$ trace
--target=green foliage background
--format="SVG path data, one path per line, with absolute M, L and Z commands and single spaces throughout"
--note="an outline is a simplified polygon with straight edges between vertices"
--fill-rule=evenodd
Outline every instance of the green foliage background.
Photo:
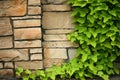
M 45 70 L 45 72 L 41 70 L 36 71 L 36 73 L 31 73 L 31 71 L 27 70 L 24 71 L 22 68 L 17 69 L 16 73 L 18 76 L 22 76 L 24 80 L 29 80 L 30 78 L 34 80 L 35 80 L 36 77 L 38 77 L 42 80 L 46 80 L 50 79 L 55 80 L 57 76 L 64 80 L 65 79 L 73 77 L 79 80 L 86 80 L 86 78 L 89 78 L 100 77 L 105 80 L 109 80 L 109 76 L 115 74 L 119 74 L 119 71 L 114 62 L 116 59 L 120 54 L 120 1 L 118 0 L 68 0 L 68 5 L 69 3 L 72 7 L 73 11 L 71 15 L 73 18 L 73 23 L 75 24 L 74 31 L 68 35 L 68 37 L 71 41 L 76 43 L 80 45 L 79 46 L 76 53 L 76 57 L 74 59 L 67 63 L 65 63 L 61 66 L 54 66 L 51 68 Z M 23 76 L 22 74 L 24 73 L 28 75 L 27 76 Z

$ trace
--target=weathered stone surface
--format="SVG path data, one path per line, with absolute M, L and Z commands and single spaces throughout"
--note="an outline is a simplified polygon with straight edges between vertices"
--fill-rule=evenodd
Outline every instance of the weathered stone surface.
M 47 0 L 47 3 L 51 3 L 58 4 L 64 3 L 68 0 Z
M 14 29 L 15 40 L 29 39 L 41 39 L 41 28 L 26 28 L 22 29 Z
M 30 52 L 31 54 L 36 53 L 42 53 L 42 48 L 33 48 L 35 49 L 30 49 Z
M 0 48 L 12 48 L 13 47 L 12 38 L 13 37 L 0 37 Z
M 34 40 L 32 41 L 15 41 L 15 48 L 23 48 L 36 47 L 41 47 L 41 40 Z
M 53 65 L 57 65 L 60 66 L 64 61 L 64 59 L 46 59 L 45 58 L 44 63 L 45 68 L 52 67 Z
M 4 69 L 0 70 L 0 78 L 12 78 L 14 73 L 13 74 L 13 70 L 11 69 Z
M 38 19 L 34 20 L 17 20 L 13 21 L 14 27 L 30 27 L 41 26 L 41 21 Z
M 7 62 L 4 64 L 4 68 L 14 68 L 14 66 L 12 62 Z
M 70 16 L 71 12 L 44 12 L 43 15 L 43 19 L 42 17 L 43 21 L 42 20 L 43 24 L 43 28 L 46 29 L 50 29 L 55 28 L 53 29 L 58 28 L 72 28 L 73 26 L 72 22 L 72 18 Z
M 28 54 L 28 50 L 26 49 L 10 49 L 6 50 L 0 50 L 0 61 L 13 61 L 24 60 L 28 60 L 29 58 Z
M 66 49 L 53 49 L 47 48 L 45 49 L 44 50 L 44 57 L 47 58 L 58 58 L 67 59 L 67 53 Z
M 56 48 L 60 47 L 64 48 L 71 47 L 78 47 L 78 45 L 70 42 L 69 41 L 65 41 L 63 42 L 45 42 L 44 41 L 43 46 L 47 48 L 48 47 L 56 47 Z
M 43 5 L 43 11 L 70 11 L 71 9 L 69 5 Z
M 42 60 L 42 54 L 32 54 L 31 56 L 31 60 Z
M 1 16 L 22 16 L 26 14 L 26 1 L 28 0 L 4 0 L 0 1 L 0 12 L 1 10 L 0 15 Z
M 68 49 L 69 60 L 70 59 L 76 58 L 75 57 L 76 53 L 76 49 Z
M 39 69 L 43 69 L 43 62 L 41 61 L 28 61 L 26 62 L 15 62 L 15 68 L 23 67 L 25 69 L 35 69 L 33 70 Z
M 69 33 L 73 31 L 72 29 L 66 30 L 67 29 L 63 30 L 59 29 L 60 30 L 56 29 L 54 30 L 45 30 L 45 34 L 65 34 Z
M 8 18 L 0 18 L 0 35 L 3 35 L 1 36 L 6 35 L 11 35 L 12 33 L 12 28 L 10 23 L 10 19 Z
M 20 19 L 40 19 L 42 17 L 38 15 L 36 16 L 32 15 L 34 16 L 26 16 L 16 17 L 12 17 L 13 20 Z
M 47 0 L 41 0 L 42 4 L 46 4 L 47 2 Z
M 44 40 L 47 41 L 57 41 L 68 40 L 67 37 L 67 35 L 44 35 Z
M 41 5 L 41 0 L 29 0 L 28 3 L 28 5 Z
M 3 63 L 0 63 L 0 68 L 3 68 Z
M 28 6 L 28 14 L 31 15 L 41 14 L 41 7 L 37 6 L 38 7 L 34 7 L 30 6 L 29 8 Z

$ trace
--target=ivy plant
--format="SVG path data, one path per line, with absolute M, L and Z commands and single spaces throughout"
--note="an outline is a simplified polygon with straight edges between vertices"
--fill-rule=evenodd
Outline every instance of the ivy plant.
M 120 1 L 118 0 L 68 0 L 68 5 L 69 3 L 72 7 L 73 12 L 72 12 L 71 16 L 73 17 L 73 23 L 75 24 L 74 31 L 67 36 L 70 41 L 79 44 L 79 46 L 76 53 L 76 57 L 69 62 L 67 63 L 65 63 L 61 66 L 54 66 L 51 68 L 46 69 L 45 71 L 41 70 L 38 70 L 34 73 L 33 73 L 29 70 L 23 70 L 22 68 L 18 68 L 16 72 L 17 75 L 22 77 L 23 79 L 24 80 L 30 80 L 28 79 L 35 80 L 36 78 L 39 80 L 39 79 L 43 80 L 47 80 L 51 79 L 54 80 L 57 78 L 59 78 L 65 80 L 69 79 L 72 77 L 79 80 L 86 80 L 86 78 L 89 78 L 100 77 L 104 80 L 109 80 L 110 75 L 119 74 L 119 71 L 115 64 L 115 61 L 118 56 L 120 56 L 120 11 Z M 22 74 L 25 73 L 25 75 Z

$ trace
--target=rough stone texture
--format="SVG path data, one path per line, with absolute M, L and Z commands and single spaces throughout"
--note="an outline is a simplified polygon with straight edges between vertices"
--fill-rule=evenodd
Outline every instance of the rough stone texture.
M 34 40 L 32 41 L 15 41 L 15 48 L 23 48 L 36 47 L 41 47 L 41 40 Z
M 41 23 L 39 19 L 35 19 L 37 20 L 19 20 L 13 21 L 14 27 L 30 27 L 41 26 Z
M 3 63 L 1 61 L 0 66 L 0 68 L 3 68 Z
M 3 35 L 1 36 L 6 35 L 11 35 L 12 33 L 12 28 L 10 23 L 10 19 L 8 18 L 0 18 L 0 36 Z
M 15 68 L 23 67 L 25 69 L 43 69 L 43 62 L 41 61 L 29 61 L 25 62 L 15 62 Z M 23 65 L 24 64 L 26 65 Z
M 56 65 L 60 66 L 64 61 L 64 59 L 45 59 L 44 62 L 44 67 L 46 68 L 54 66 L 52 65 Z
M 41 7 L 37 6 L 38 7 L 34 7 L 30 6 L 29 8 L 28 6 L 28 14 L 31 15 L 41 14 Z
M 44 55 L 45 59 L 48 58 L 46 59 L 50 58 L 54 58 L 67 59 L 67 53 L 66 49 L 51 49 L 48 48 L 44 49 Z
M 69 60 L 70 59 L 71 59 L 75 58 L 76 50 L 77 49 L 68 49 Z
M 12 48 L 13 47 L 12 38 L 13 37 L 0 37 L 0 48 Z
M 0 15 L 1 16 L 22 16 L 26 14 L 26 1 L 28 0 L 2 0 L 4 1 L 0 1 L 0 12 L 1 10 Z
M 43 11 L 70 11 L 71 9 L 69 5 L 43 5 Z
M 43 24 L 43 28 L 46 29 L 50 29 L 55 28 L 53 29 L 58 28 L 72 28 L 73 26 L 72 22 L 72 18 L 70 16 L 71 12 L 44 12 L 43 15 L 43 19 L 42 17 L 43 21 L 42 19 Z M 54 17 L 53 18 L 53 16 L 54 16 Z
M 12 62 L 7 62 L 4 64 L 4 68 L 14 68 L 14 66 Z
M 54 30 L 45 30 L 45 34 L 57 34 L 55 35 L 60 34 L 67 34 L 73 31 L 71 28 L 71 30 L 63 29 L 65 30 L 58 29 L 60 30 L 56 29 Z
M 31 15 L 33 16 L 29 16 L 17 17 L 12 17 L 13 20 L 20 19 L 40 19 L 42 17 L 38 15 L 37 16 Z
M 44 41 L 43 46 L 47 48 L 48 47 L 54 47 L 58 48 L 59 47 L 63 48 L 72 47 L 78 47 L 78 45 L 76 44 L 74 44 L 68 41 L 63 41 L 65 42 L 45 42 Z
M 0 61 L 13 61 L 24 60 L 28 60 L 29 58 L 28 54 L 28 50 L 26 49 L 10 49 L 6 50 L 0 50 Z
M 42 48 L 33 48 L 35 49 L 30 49 L 30 53 L 33 53 L 31 54 L 36 53 L 42 53 Z
M 29 39 L 41 39 L 41 28 L 26 28 L 24 29 L 16 29 L 14 30 L 15 40 Z
M 64 3 L 68 0 L 47 0 L 47 3 L 59 4 Z
M 47 41 L 59 41 L 64 40 L 68 40 L 67 37 L 67 35 L 44 35 L 44 40 Z
M 32 54 L 31 56 L 31 60 L 42 60 L 42 54 Z
M 0 78 L 9 78 L 13 77 L 13 73 L 14 74 L 12 69 L 4 69 L 0 70 Z
M 28 0 L 28 5 L 40 5 L 41 4 L 41 0 Z

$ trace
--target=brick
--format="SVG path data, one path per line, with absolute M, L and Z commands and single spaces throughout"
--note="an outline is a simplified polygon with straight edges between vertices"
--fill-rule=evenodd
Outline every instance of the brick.
M 58 58 L 67 59 L 67 53 L 66 49 L 51 49 L 47 48 L 45 49 L 44 50 L 44 57 L 47 58 Z
M 70 11 L 71 9 L 69 5 L 43 5 L 43 11 Z
M 32 15 L 34 16 L 30 16 L 26 15 L 27 16 L 16 17 L 12 17 L 13 20 L 20 19 L 40 19 L 42 17 L 38 15 L 36 16 Z
M 75 57 L 76 53 L 76 49 L 68 49 L 69 60 L 70 59 L 76 58 Z
M 42 54 L 32 54 L 31 56 L 31 60 L 42 60 Z
M 0 35 L 3 35 L 1 36 L 6 35 L 11 35 L 12 33 L 12 27 L 10 23 L 10 19 L 8 18 L 0 18 Z
M 60 47 L 61 48 L 74 47 L 78 47 L 78 45 L 74 43 L 68 42 L 70 41 L 66 41 L 62 42 L 63 41 L 59 42 L 45 42 L 44 41 L 43 46 L 47 48 L 51 47 L 54 48 L 55 47 L 56 48 Z
M 30 49 L 30 53 L 42 53 L 42 48 L 33 48 L 35 49 Z
M 28 14 L 31 15 L 41 14 L 41 7 L 37 6 L 39 7 L 34 7 L 30 6 L 29 8 L 28 6 Z
M 25 62 L 15 62 L 15 68 L 17 68 L 21 67 L 25 69 L 35 69 L 33 70 L 39 69 L 43 69 L 43 62 L 41 61 L 29 61 Z
M 45 59 L 44 62 L 44 67 L 46 68 L 54 66 L 52 65 L 56 65 L 60 66 L 64 61 L 64 59 Z
M 48 3 L 59 4 L 64 3 L 68 0 L 47 0 Z
M 0 1 L 0 9 L 1 13 L 0 11 L 0 16 L 22 16 L 26 14 L 26 6 L 27 8 L 26 4 L 27 0 L 2 0 L 4 1 Z
M 66 35 L 44 35 L 44 40 L 47 41 L 59 41 L 68 40 Z
M 41 0 L 28 0 L 28 5 L 41 5 Z
M 41 47 L 41 40 L 34 40 L 32 41 L 15 41 L 15 48 L 23 48 L 36 47 Z
M 20 27 L 30 27 L 41 26 L 41 21 L 38 19 L 34 20 L 17 20 L 13 21 L 13 24 L 15 28 Z
M 14 66 L 12 62 L 7 62 L 4 64 L 4 68 L 14 68 Z
M 0 78 L 12 78 L 14 74 L 13 70 L 11 69 L 3 69 L 1 70 L 0 71 Z
M 12 48 L 13 47 L 12 38 L 13 37 L 0 37 L 0 48 Z
M 0 50 L 0 61 L 13 61 L 24 60 L 28 60 L 29 58 L 28 54 L 28 50 L 26 49 L 10 49 L 6 50 Z
M 66 30 L 56 29 L 54 30 L 45 30 L 45 34 L 67 34 L 72 32 L 74 30 L 70 29 L 68 30 L 64 29 Z
M 26 28 L 22 29 L 14 29 L 15 40 L 29 39 L 41 39 L 41 28 Z
M 73 28 L 74 24 L 73 26 L 72 21 L 71 15 L 70 17 L 71 12 L 45 12 L 44 11 L 42 20 L 43 24 L 43 28 L 46 29 L 55 29 L 58 28 L 56 29 L 65 28 Z

